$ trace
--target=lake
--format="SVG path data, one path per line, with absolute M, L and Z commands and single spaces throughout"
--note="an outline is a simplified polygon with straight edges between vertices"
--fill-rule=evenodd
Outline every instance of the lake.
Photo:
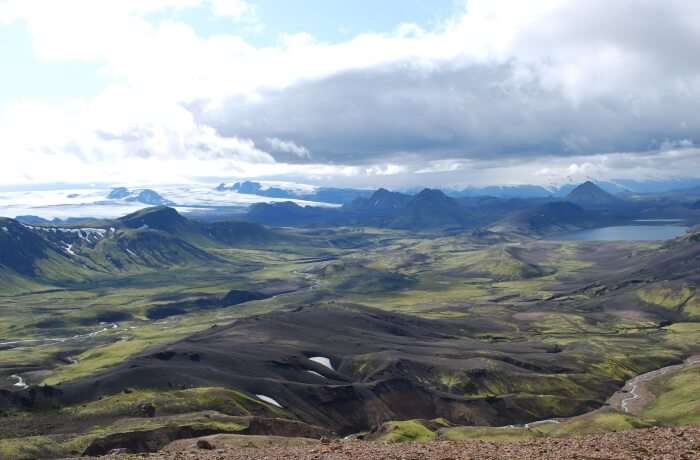
M 680 225 L 626 225 L 624 226 L 614 226 L 583 230 L 561 235 L 554 236 L 548 239 L 563 241 L 655 241 L 666 240 L 681 236 L 686 233 L 688 227 Z

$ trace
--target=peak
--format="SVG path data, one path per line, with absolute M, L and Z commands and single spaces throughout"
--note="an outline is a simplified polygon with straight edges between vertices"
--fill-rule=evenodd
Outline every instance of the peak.
M 108 199 L 122 199 L 127 197 L 130 195 L 130 191 L 127 188 L 123 187 L 117 187 L 112 190 L 107 196 Z
M 570 193 L 571 194 L 578 192 L 584 191 L 591 192 L 597 192 L 599 191 L 603 193 L 607 193 L 602 188 L 592 181 L 588 180 L 580 184 L 573 189 Z
M 180 215 L 175 209 L 165 206 L 155 206 L 138 211 L 118 219 L 122 224 L 129 228 L 150 228 L 167 231 L 173 231 L 180 226 L 186 224 L 187 219 Z
M 589 188 L 593 187 L 597 189 L 601 189 L 602 190 L 598 185 L 593 182 L 589 180 L 576 187 L 579 188 Z
M 390 191 L 390 190 L 383 188 L 379 188 L 372 194 L 372 198 L 374 199 L 384 197 L 392 196 L 396 195 L 396 196 L 400 195 L 399 193 Z
M 592 206 L 611 205 L 619 202 L 620 199 L 606 191 L 591 181 L 587 181 L 574 189 L 567 195 L 566 199 L 577 204 L 587 206 L 585 205 Z
M 122 218 L 124 219 L 128 218 L 132 216 L 143 215 L 166 214 L 175 214 L 180 215 L 174 208 L 162 205 L 158 206 L 154 206 L 142 209 L 126 216 Z
M 435 198 L 447 198 L 447 195 L 443 194 L 445 193 L 438 189 L 434 189 L 426 188 L 416 195 L 416 197 L 421 197 L 428 198 L 426 197 Z

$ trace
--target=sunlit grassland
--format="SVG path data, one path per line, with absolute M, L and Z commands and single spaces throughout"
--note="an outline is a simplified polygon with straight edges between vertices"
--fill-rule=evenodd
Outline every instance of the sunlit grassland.
M 189 426 L 197 430 L 210 430 L 222 433 L 237 433 L 248 427 L 239 419 L 224 415 L 214 411 L 204 411 L 187 414 L 150 418 L 121 418 L 107 425 L 97 424 L 82 432 L 43 436 L 24 436 L 20 438 L 5 438 L 0 441 L 0 459 L 17 460 L 40 458 L 61 458 L 80 456 L 93 440 L 110 434 L 135 431 L 154 430 L 160 428 L 180 426 Z
M 0 361 L 7 365 L 50 367 L 49 376 L 43 379 L 46 383 L 56 383 L 89 375 L 117 364 L 151 346 L 168 343 L 216 324 L 225 324 L 242 317 L 273 311 L 286 305 L 285 300 L 275 298 L 232 307 L 202 311 L 157 322 L 148 320 L 144 313 L 149 308 L 172 299 L 194 299 L 204 296 L 222 296 L 232 289 L 253 290 L 264 288 L 268 283 L 281 280 L 303 287 L 310 282 L 299 272 L 308 266 L 297 261 L 318 256 L 317 252 L 284 252 L 257 250 L 235 249 L 226 252 L 225 256 L 236 263 L 211 266 L 193 265 L 186 268 L 178 267 L 133 274 L 114 275 L 111 279 L 99 278 L 60 289 L 43 290 L 14 295 L 8 291 L 0 294 L 0 341 L 41 340 L 45 342 L 30 342 L 17 348 L 0 349 Z M 115 312 L 127 315 L 114 330 L 109 324 L 98 324 L 100 315 Z M 51 359 L 66 350 L 77 363 L 69 364 Z M 304 295 L 291 293 L 286 296 L 292 301 Z M 27 379 L 34 384 L 41 374 Z M 95 337 L 75 337 L 99 332 Z
M 650 385 L 650 390 L 656 395 L 656 399 L 644 410 L 643 416 L 657 421 L 665 425 L 700 425 L 700 363 L 679 371 L 662 377 Z
M 643 331 L 646 321 L 620 320 L 613 315 L 593 322 L 585 311 L 561 306 L 556 311 L 544 309 L 539 302 L 555 294 L 562 280 L 574 277 L 594 264 L 582 257 L 578 243 L 541 242 L 486 246 L 462 236 L 416 239 L 394 231 L 340 232 L 340 236 L 352 236 L 357 247 L 343 250 L 328 244 L 332 234 L 321 237 L 317 247 L 306 240 L 303 245 L 279 245 L 269 248 L 211 248 L 212 253 L 231 264 L 201 265 L 119 274 L 76 283 L 62 289 L 21 295 L 0 295 L 0 334 L 10 339 L 65 337 L 92 332 L 106 326 L 93 321 L 100 313 L 119 311 L 131 316 L 95 338 L 0 351 L 0 361 L 19 364 L 38 363 L 49 369 L 28 379 L 32 383 L 59 383 L 94 375 L 154 346 L 170 343 L 217 324 L 227 324 L 238 319 L 293 307 L 350 303 L 436 319 L 487 320 L 495 329 L 472 332 L 472 337 L 485 342 L 509 340 L 539 341 L 568 347 L 568 356 L 587 370 L 580 375 L 562 373 L 552 376 L 533 374 L 510 382 L 495 375 L 484 386 L 464 392 L 465 396 L 490 396 L 504 394 L 593 395 L 594 381 L 611 379 L 619 383 L 635 375 L 683 358 L 700 343 L 700 327 L 693 323 Z M 223 296 L 231 289 L 256 290 L 286 282 L 294 292 L 231 307 L 203 310 L 158 321 L 147 320 L 147 309 L 177 299 L 195 299 L 205 296 Z M 468 385 L 468 376 L 458 373 L 436 374 L 429 384 L 452 392 Z M 67 349 L 74 364 L 56 361 L 51 358 Z M 47 320 L 60 320 L 66 324 L 40 327 Z
M 479 308 L 482 304 L 503 296 L 514 295 L 532 300 L 548 298 L 552 294 L 551 287 L 557 284 L 560 277 L 570 275 L 577 270 L 588 267 L 591 263 L 578 261 L 571 256 L 577 252 L 574 245 L 552 246 L 552 255 L 540 268 L 522 261 L 506 250 L 505 246 L 485 248 L 458 238 L 444 240 L 426 241 L 404 241 L 402 251 L 386 254 L 382 251 L 366 251 L 342 259 L 337 268 L 324 272 L 321 278 L 322 286 L 348 301 L 379 308 L 429 316 L 458 316 L 453 307 Z M 349 277 L 359 278 L 366 269 L 399 274 L 416 281 L 411 286 L 401 289 L 358 289 L 354 292 L 344 292 L 338 288 Z M 489 314 L 498 317 L 499 307 L 491 302 Z M 365 285 L 378 282 L 368 276 Z M 494 254 L 505 254 L 494 258 Z
M 439 440 L 454 441 L 464 441 L 475 440 L 487 442 L 509 442 L 527 440 L 545 437 L 558 437 L 609 432 L 651 427 L 653 423 L 638 417 L 621 413 L 609 408 L 604 408 L 584 415 L 563 420 L 559 423 L 548 423 L 527 427 L 520 426 L 504 427 L 472 426 L 441 426 L 430 421 L 414 420 L 395 422 L 388 422 L 384 424 L 375 438 L 380 441 L 387 442 L 406 442 Z
M 203 387 L 180 390 L 152 390 L 140 389 L 108 396 L 101 399 L 77 406 L 71 406 L 60 410 L 67 416 L 106 415 L 116 416 L 123 415 L 132 415 L 135 409 L 144 404 L 152 404 L 160 413 L 171 414 L 185 414 L 208 410 L 231 416 L 262 414 L 269 416 L 285 416 L 286 412 L 280 408 L 251 397 L 243 393 L 230 389 L 211 387 Z

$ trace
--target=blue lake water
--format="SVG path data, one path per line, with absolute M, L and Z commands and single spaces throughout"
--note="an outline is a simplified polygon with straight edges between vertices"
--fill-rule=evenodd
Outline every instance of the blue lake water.
M 671 239 L 685 234 L 689 227 L 681 225 L 626 225 L 624 226 L 614 226 L 583 230 L 561 235 L 554 236 L 548 239 L 554 240 L 567 241 L 657 241 Z

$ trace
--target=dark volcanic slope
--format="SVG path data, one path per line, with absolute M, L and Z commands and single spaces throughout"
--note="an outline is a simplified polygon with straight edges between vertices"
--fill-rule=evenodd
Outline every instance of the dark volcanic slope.
M 550 202 L 513 213 L 501 222 L 499 226 L 501 228 L 533 235 L 552 233 L 589 226 L 597 220 L 595 215 L 586 211 L 578 205 L 568 202 Z
M 463 424 L 502 424 L 536 419 L 551 415 L 552 406 L 559 415 L 571 415 L 597 406 L 601 401 L 579 400 L 567 395 L 551 395 L 548 408 L 543 408 L 537 396 L 527 395 L 463 398 L 464 391 L 450 392 L 452 386 L 446 379 L 453 374 L 467 375 L 473 393 L 479 393 L 483 379 L 531 378 L 538 375 L 580 371 L 576 360 L 563 354 L 555 347 L 539 343 L 493 343 L 466 338 L 473 330 L 495 329 L 495 325 L 426 320 L 357 307 L 330 306 L 299 309 L 293 312 L 276 313 L 246 319 L 225 327 L 216 327 L 176 343 L 151 351 L 101 375 L 61 386 L 64 402 L 74 403 L 137 387 L 173 388 L 211 386 L 225 386 L 273 398 L 300 419 L 344 433 L 362 430 L 389 419 L 441 416 Z M 312 357 L 330 358 L 333 370 L 316 361 Z M 613 388 L 598 388 L 597 393 L 606 393 Z
M 0 268 L 5 267 L 23 275 L 34 275 L 36 271 L 36 265 L 38 261 L 49 258 L 52 255 L 58 258 L 65 259 L 64 255 L 60 253 L 37 233 L 30 230 L 16 220 L 4 218 L 0 218 Z

